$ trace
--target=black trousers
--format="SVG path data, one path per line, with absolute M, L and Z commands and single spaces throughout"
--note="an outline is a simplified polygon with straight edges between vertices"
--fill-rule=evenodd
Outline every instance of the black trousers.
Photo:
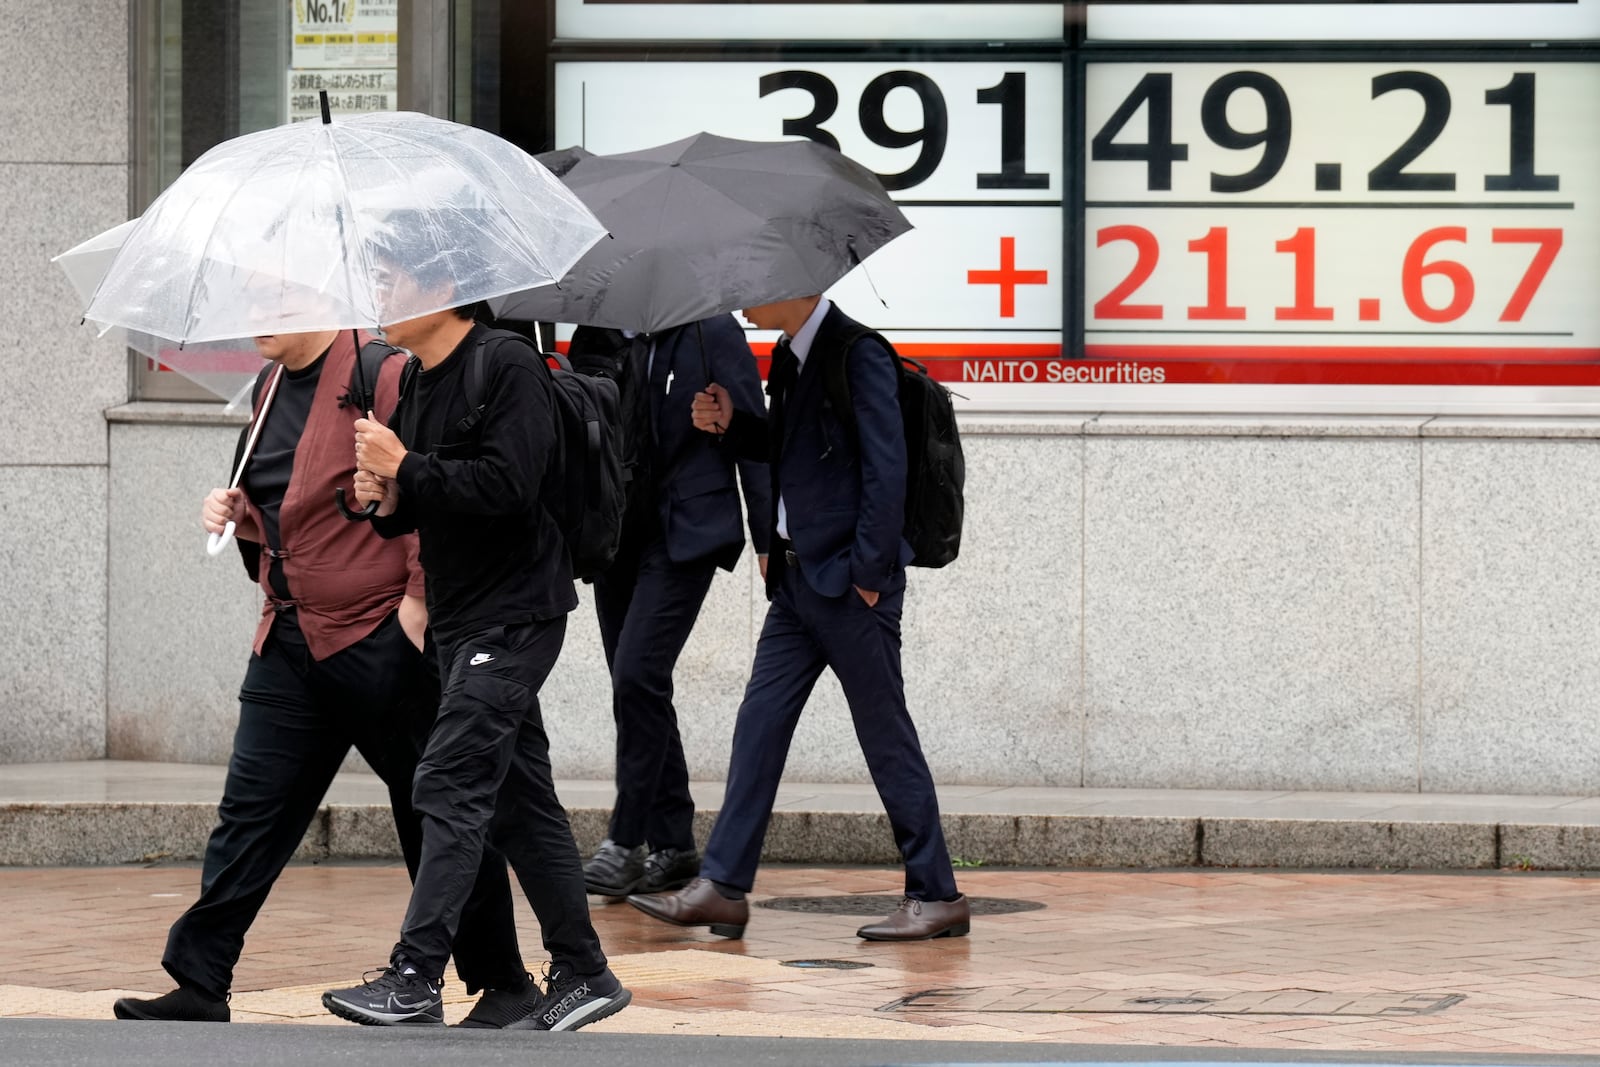
M 229 992 L 245 936 L 280 873 L 299 845 L 339 767 L 353 744 L 387 785 L 403 854 L 414 877 L 421 850 L 421 827 L 409 801 L 414 772 L 436 709 L 437 681 L 425 657 L 414 648 L 393 614 L 366 639 L 322 661 L 313 660 L 292 612 L 278 618 L 260 654 L 251 657 L 240 695 L 240 717 L 218 816 L 204 855 L 200 898 L 172 925 L 162 963 L 174 979 L 221 997 Z M 504 859 L 486 852 L 454 947 L 458 971 L 470 989 L 516 985 L 523 975 Z
M 870 609 L 853 589 L 841 597 L 825 597 L 811 588 L 796 567 L 781 573 L 757 646 L 751 677 L 736 719 L 725 797 L 702 860 L 702 876 L 745 890 L 751 889 L 779 783 L 798 719 L 822 670 L 832 669 L 847 699 L 855 732 L 905 864 L 905 896 L 923 900 L 949 899 L 958 892 L 940 818 L 934 784 L 905 702 L 901 660 L 901 619 L 905 588 L 884 595 Z
M 596 610 L 613 690 L 612 710 L 616 727 L 616 801 L 610 820 L 608 837 L 627 848 L 647 843 L 653 849 L 692 849 L 694 805 L 673 697 L 673 672 L 713 580 L 715 565 L 709 560 L 675 564 L 669 557 L 664 541 L 659 535 L 624 553 L 594 584 Z
M 580 860 L 568 819 L 554 789 L 538 694 L 561 650 L 567 618 L 497 627 L 440 642 L 439 663 L 444 682 L 438 714 L 416 774 L 413 802 L 422 824 L 422 855 L 396 953 L 429 978 L 441 975 L 488 842 L 505 854 L 540 922 L 545 947 L 554 963 L 566 964 L 579 974 L 597 973 L 607 963 L 590 920 Z

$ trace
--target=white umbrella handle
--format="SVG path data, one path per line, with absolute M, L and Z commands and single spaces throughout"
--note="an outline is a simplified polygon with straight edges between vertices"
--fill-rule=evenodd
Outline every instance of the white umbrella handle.
M 279 363 L 273 370 L 268 386 L 241 454 L 238 466 L 229 485 L 230 490 L 237 487 L 252 454 L 284 370 L 283 365 Z M 221 533 L 209 533 L 206 549 L 209 556 L 214 557 L 221 553 L 234 536 L 237 524 L 229 519 Z
M 234 537 L 236 524 L 230 519 L 221 533 L 208 533 L 207 552 L 209 556 L 215 556 L 222 552 Z

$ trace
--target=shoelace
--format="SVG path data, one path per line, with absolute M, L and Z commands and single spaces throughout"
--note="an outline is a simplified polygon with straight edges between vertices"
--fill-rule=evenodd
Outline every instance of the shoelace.
M 396 968 L 392 966 L 377 970 L 370 970 L 363 973 L 364 987 L 370 990 L 385 992 L 403 987 L 420 975 L 404 975 Z M 372 975 L 378 976 L 373 979 Z
M 901 902 L 897 910 L 908 912 L 914 916 L 920 915 L 921 907 L 922 902 L 909 897 L 904 897 Z
M 554 996 L 559 984 L 570 980 L 570 976 L 566 970 L 546 962 L 541 969 L 541 976 L 546 997 Z

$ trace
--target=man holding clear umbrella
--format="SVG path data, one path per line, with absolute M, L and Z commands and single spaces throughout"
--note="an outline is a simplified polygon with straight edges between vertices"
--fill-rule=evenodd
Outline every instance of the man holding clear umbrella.
M 427 622 L 415 538 L 387 541 L 340 517 L 330 503 L 333 486 L 349 484 L 355 470 L 347 439 L 359 409 L 347 401 L 347 385 L 358 378 L 356 344 L 350 331 L 258 336 L 256 346 L 272 365 L 258 380 L 253 451 L 239 488 L 213 489 L 202 505 L 202 525 L 214 535 L 233 522 L 247 568 L 264 592 L 263 611 L 240 695 L 240 715 L 218 818 L 204 855 L 200 898 L 172 925 L 162 963 L 179 987 L 161 998 L 119 998 L 113 1011 L 122 1020 L 227 1021 L 227 998 L 246 934 L 279 874 L 295 851 L 349 749 L 354 746 L 387 784 L 404 857 L 414 874 L 422 837 L 410 800 L 411 779 L 435 709 L 427 695 L 438 690 L 421 651 Z M 518 950 L 504 859 L 486 853 L 454 947 L 458 970 L 470 991 L 488 988 L 464 1025 L 494 1027 L 514 1019 L 530 984 Z M 360 382 L 383 412 L 393 409 L 402 359 L 395 353 L 381 363 L 376 382 Z
M 188 166 L 131 227 L 84 312 L 85 320 L 186 344 L 218 338 L 359 328 L 426 317 L 440 309 L 555 280 L 605 232 L 593 215 L 544 168 L 512 144 L 482 130 L 411 112 L 363 114 L 334 123 L 324 93 L 321 123 L 291 124 L 238 137 L 218 145 Z M 401 210 L 416 214 L 403 266 L 427 268 L 449 258 L 451 299 L 436 302 L 436 292 L 383 286 L 373 272 L 388 222 Z M 440 957 L 428 960 L 433 977 L 441 974 L 461 909 L 476 876 L 482 848 L 473 848 L 470 865 L 446 891 L 453 911 Z M 315 291 L 320 300 L 296 307 L 280 299 L 286 288 Z M 409 1016 L 414 1022 L 441 1022 L 438 997 Z M 427 818 L 425 810 L 421 872 L 430 873 Z M 434 622 L 455 622 L 447 609 Z
M 487 840 L 504 852 L 541 921 L 551 960 L 545 997 L 512 1029 L 573 1030 L 625 1007 L 631 997 L 610 971 L 588 914 L 579 854 L 553 781 L 537 694 L 560 652 L 568 614 L 577 604 L 564 537 L 547 509 L 545 477 L 559 448 L 550 374 L 537 352 L 520 337 L 474 324 L 471 307 L 453 306 L 448 256 L 422 258 L 402 251 L 408 225 L 395 225 L 402 246 L 386 259 L 394 291 L 424 293 L 446 309 L 384 326 L 388 340 L 413 352 L 420 366 L 393 420 L 400 434 L 373 418 L 356 423 L 357 501 L 378 504 L 373 526 L 386 537 L 418 532 L 443 689 L 438 715 L 416 776 L 413 800 L 424 821 L 422 856 L 411 900 L 387 970 L 371 983 L 324 993 L 323 1004 L 335 1015 L 369 1025 L 436 1022 L 441 1012 L 443 967 Z

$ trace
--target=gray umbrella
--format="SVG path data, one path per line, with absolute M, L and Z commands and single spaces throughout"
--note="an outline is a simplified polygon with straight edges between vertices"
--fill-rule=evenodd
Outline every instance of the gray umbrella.
M 912 227 L 872 172 L 833 149 L 810 141 L 754 142 L 703 134 L 634 153 L 579 156 L 562 179 L 610 231 L 556 284 L 490 300 L 499 317 L 654 331 L 738 309 L 823 292 L 873 252 Z M 573 150 L 546 154 L 554 162 L 566 163 Z

